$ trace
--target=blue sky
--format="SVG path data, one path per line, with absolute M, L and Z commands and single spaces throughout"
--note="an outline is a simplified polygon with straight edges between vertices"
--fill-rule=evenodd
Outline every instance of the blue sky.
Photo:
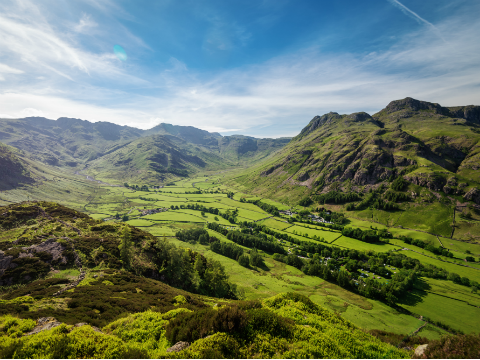
M 312 0 L 227 0 L 75 1 L 71 0 L 15 1 L 3 0 L 0 5 L 0 117 L 42 116 L 55 119 L 62 116 L 81 118 L 92 121 L 106 121 L 143 128 L 150 128 L 161 122 L 193 126 L 225 134 L 242 134 L 260 137 L 295 136 L 313 117 L 331 111 L 342 113 L 365 111 L 372 114 L 386 106 L 390 101 L 408 96 L 439 103 L 445 106 L 480 104 L 480 21 L 480 2 L 476 0 Z M 119 45 L 126 52 L 118 56 Z

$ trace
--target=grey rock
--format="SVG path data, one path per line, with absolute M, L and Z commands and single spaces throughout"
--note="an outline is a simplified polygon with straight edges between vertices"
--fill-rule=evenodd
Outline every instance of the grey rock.
M 55 318 L 51 317 L 42 317 L 44 318 L 39 318 L 37 321 L 37 325 L 35 326 L 33 330 L 28 333 L 24 334 L 24 336 L 27 336 L 32 335 L 38 333 L 42 331 L 50 330 L 61 325 L 62 323 L 57 321 Z
M 190 345 L 190 343 L 181 341 L 179 342 L 178 342 L 174 345 L 166 350 L 168 352 L 178 352 L 183 350 L 189 347 Z
M 427 350 L 428 344 L 422 344 L 424 345 L 420 345 L 416 348 L 414 353 L 416 357 L 420 358 L 424 355 L 426 348 Z
M 465 199 L 468 200 L 475 202 L 475 203 L 480 205 L 480 190 L 476 188 L 473 188 L 469 190 L 464 196 Z

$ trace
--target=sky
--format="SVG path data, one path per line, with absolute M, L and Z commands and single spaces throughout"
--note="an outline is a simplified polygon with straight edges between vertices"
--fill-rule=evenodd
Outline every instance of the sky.
M 343 114 L 364 111 L 373 114 L 386 106 L 390 101 L 410 97 L 449 106 L 480 104 L 480 2 L 476 0 L 257 0 L 133 0 L 106 1 L 89 0 L 1 0 L 0 8 L 0 118 L 17 118 L 37 116 L 51 118 L 70 117 L 93 121 L 105 121 L 147 129 L 161 123 L 192 126 L 225 135 L 239 134 L 261 137 L 295 136 L 315 116 L 333 111 Z

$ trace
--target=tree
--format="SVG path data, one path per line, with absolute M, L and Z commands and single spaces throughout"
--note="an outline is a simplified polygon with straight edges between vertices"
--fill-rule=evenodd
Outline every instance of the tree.
M 218 216 L 215 216 L 214 219 L 215 221 L 219 221 L 219 220 Z
M 244 254 L 240 256 L 238 260 L 239 265 L 243 266 L 244 267 L 248 267 L 250 263 L 250 257 L 248 255 Z
M 205 211 L 201 211 L 201 216 L 204 217 L 205 217 Z
M 122 261 L 123 266 L 126 270 L 130 268 L 131 258 L 131 253 L 132 251 L 131 246 L 132 244 L 131 239 L 131 235 L 130 230 L 128 226 L 124 226 L 124 227 L 121 234 L 119 249 L 120 249 L 120 257 Z
M 264 264 L 263 257 L 255 251 L 252 251 L 250 254 L 250 262 L 251 266 L 256 267 L 262 266 Z
M 129 216 L 127 215 L 123 215 L 122 217 L 122 221 L 124 221 L 124 222 L 129 220 Z
M 299 203 L 300 206 L 304 206 L 305 207 L 309 206 L 312 202 L 313 201 L 309 198 L 311 197 L 305 196 L 307 197 L 302 198 Z
M 207 235 L 203 234 L 199 236 L 198 241 L 201 243 L 199 244 L 205 245 L 209 243 L 209 237 Z

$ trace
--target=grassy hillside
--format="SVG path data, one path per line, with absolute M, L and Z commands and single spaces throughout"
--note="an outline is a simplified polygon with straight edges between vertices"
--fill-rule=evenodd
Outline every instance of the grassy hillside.
M 445 332 L 442 328 L 474 332 L 478 297 L 465 285 L 431 277 L 430 269 L 443 269 L 475 282 L 479 271 L 444 262 L 422 254 L 423 250 L 395 239 L 389 245 L 371 244 L 343 236 L 337 230 L 301 223 L 285 224 L 285 218 L 273 217 L 256 205 L 239 201 L 244 197 L 227 198 L 229 190 L 218 175 L 181 181 L 173 186 L 150 192 L 96 185 L 101 190 L 84 209 L 93 214 L 114 219 L 117 212 L 129 215 L 128 221 L 106 222 L 94 220 L 82 213 L 51 203 L 42 202 L 18 204 L 0 208 L 2 267 L 0 298 L 3 312 L 4 345 L 1 349 L 3 356 L 55 357 L 80 356 L 73 348 L 89 349 L 82 357 L 147 357 L 170 356 L 165 350 L 181 340 L 194 344 L 179 354 L 183 357 L 212 356 L 203 346 L 215 350 L 215 356 L 232 357 L 318 356 L 407 357 L 412 353 L 397 350 L 367 334 L 362 329 L 396 346 L 412 348 L 417 344 L 430 342 Z M 398 298 L 393 308 L 367 294 L 357 294 L 351 278 L 352 289 L 339 281 L 336 276 L 346 270 L 340 264 L 355 256 L 370 258 L 363 267 L 380 274 L 384 262 L 386 271 L 405 266 L 399 260 L 417 261 L 421 277 L 414 281 L 411 292 Z M 290 251 L 308 258 L 286 264 L 258 243 L 255 251 L 249 243 L 240 244 L 230 236 L 207 228 L 209 240 L 179 236 L 179 230 L 192 230 L 198 236 L 204 234 L 203 226 L 216 221 L 227 231 L 257 226 L 252 235 L 270 234 L 269 229 L 288 235 L 276 252 Z M 45 316 L 54 317 L 63 327 L 22 338 L 18 337 L 40 323 L 32 321 Z M 221 249 L 236 245 L 250 258 L 259 253 L 264 264 L 244 266 Z M 324 256 L 334 259 L 331 277 L 325 278 L 315 272 Z M 131 237 L 130 257 L 124 258 L 121 246 L 127 230 Z M 167 206 L 176 208 L 159 214 L 143 215 L 140 211 Z M 220 337 L 230 345 L 221 348 L 205 339 Z M 390 280 L 386 277 L 368 284 L 370 291 Z M 286 323 L 291 331 L 277 333 L 273 329 Z M 236 211 L 238 215 L 233 224 L 223 216 Z M 151 338 L 141 329 L 159 329 Z M 73 324 L 85 323 L 101 328 L 102 334 L 87 326 Z M 129 198 L 127 206 L 115 203 L 116 199 Z M 405 336 L 421 326 L 418 337 Z M 400 255 L 394 252 L 406 247 L 412 250 Z M 248 303 L 237 301 L 235 297 L 256 300 Z M 224 315 L 232 325 L 225 328 Z M 456 312 L 446 312 L 444 307 L 455 308 Z M 57 344 L 61 338 L 59 347 L 35 344 Z M 205 189 L 200 193 L 191 193 L 196 189 Z M 209 212 L 216 208 L 219 215 Z M 369 226 L 359 221 L 358 226 Z M 288 290 L 296 293 L 284 295 Z
M 410 353 L 395 348 L 362 331 L 350 322 L 315 304 L 304 296 L 292 293 L 279 295 L 259 302 L 235 301 L 234 289 L 220 264 L 188 249 L 182 249 L 128 225 L 98 222 L 81 213 L 53 203 L 38 202 L 19 204 L 1 208 L 1 240 L 0 330 L 2 338 L 0 353 L 2 358 L 19 357 L 35 358 L 100 357 L 222 357 L 319 357 L 406 358 Z M 181 340 L 192 344 L 177 354 L 166 350 Z M 130 250 L 125 254 L 126 238 L 131 242 Z M 181 289 L 192 289 L 197 295 Z
M 388 226 L 400 226 L 422 230 L 442 236 L 451 236 L 452 231 L 465 240 L 480 239 L 471 228 L 476 223 L 461 223 L 462 219 L 480 220 L 480 170 L 479 166 L 480 132 L 479 107 L 444 108 L 439 105 L 408 98 L 391 102 L 385 109 L 372 116 L 363 112 L 346 115 L 332 113 L 315 117 L 288 145 L 268 160 L 231 177 L 230 185 L 236 186 L 239 190 L 275 199 L 294 205 L 307 195 L 316 204 L 346 210 L 350 216 L 373 220 Z M 457 216 L 454 220 L 453 208 L 456 208 Z

